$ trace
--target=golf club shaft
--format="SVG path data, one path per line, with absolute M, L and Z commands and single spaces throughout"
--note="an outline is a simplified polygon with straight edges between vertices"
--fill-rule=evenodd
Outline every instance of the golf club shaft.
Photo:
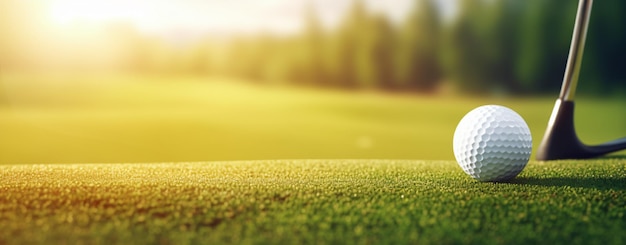
M 569 55 L 567 63 L 563 82 L 559 98 L 562 100 L 573 101 L 579 77 L 587 32 L 593 1 L 594 0 L 579 0 L 579 4 L 573 32 Z

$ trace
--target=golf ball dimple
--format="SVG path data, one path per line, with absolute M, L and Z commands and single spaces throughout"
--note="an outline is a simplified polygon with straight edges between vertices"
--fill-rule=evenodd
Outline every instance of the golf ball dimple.
M 507 107 L 495 105 L 486 105 L 476 108 L 465 115 L 456 128 L 453 141 L 453 149 L 456 160 L 465 173 L 480 181 L 504 181 L 514 178 L 524 169 L 530 157 L 532 149 L 532 139 L 530 131 L 526 123 L 520 115 Z

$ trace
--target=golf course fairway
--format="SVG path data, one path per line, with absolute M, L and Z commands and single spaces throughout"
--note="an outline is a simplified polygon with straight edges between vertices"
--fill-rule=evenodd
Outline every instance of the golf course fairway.
M 497 104 L 512 108 L 524 118 L 531 130 L 534 149 L 538 147 L 545 130 L 556 98 L 552 96 L 534 97 L 431 95 L 388 93 L 369 91 L 340 91 L 273 86 L 258 86 L 252 82 L 226 78 L 130 76 L 60 77 L 25 74 L 3 74 L 1 85 L 0 98 L 0 164 L 187 162 L 292 159 L 388 159 L 453 160 L 452 139 L 456 126 L 464 115 L 476 107 L 487 104 Z M 610 141 L 626 134 L 626 114 L 622 113 L 626 102 L 623 97 L 591 98 L 582 97 L 577 101 L 576 118 L 577 133 L 585 143 L 594 144 Z
M 454 161 L 372 160 L 290 160 L 136 164 L 90 164 L 0 165 L 0 244 L 267 244 L 312 244 L 522 244 L 531 243 L 554 244 L 618 244 L 626 240 L 626 162 L 622 156 L 596 160 L 576 161 L 531 162 L 518 177 L 507 183 L 485 183 L 470 179 Z
M 258 86 L 232 79 L 189 77 L 81 77 L 73 78 L 4 73 L 2 78 L 0 104 L 0 244 L 411 244 L 619 244 L 626 240 L 626 161 L 625 151 L 595 160 L 540 162 L 531 161 L 520 175 L 508 183 L 481 183 L 467 176 L 453 159 L 452 140 L 456 125 L 467 112 L 480 105 L 499 104 L 513 109 L 524 117 L 531 130 L 535 149 L 543 136 L 555 97 L 465 97 L 453 94 L 431 95 L 380 93 L 369 91 L 333 91 L 284 87 Z M 626 135 L 623 98 L 583 98 L 577 106 L 576 127 L 584 142 L 594 144 Z M 276 160 L 272 159 L 337 159 L 333 160 Z

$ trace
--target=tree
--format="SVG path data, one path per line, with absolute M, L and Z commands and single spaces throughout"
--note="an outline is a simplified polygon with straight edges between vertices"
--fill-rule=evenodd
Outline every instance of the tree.
M 499 0 L 492 3 L 487 9 L 486 14 L 489 18 L 487 27 L 489 31 L 484 39 L 487 63 L 488 65 L 487 78 L 491 80 L 494 86 L 499 87 L 509 93 L 521 92 L 522 88 L 515 73 L 515 63 L 519 54 L 519 29 L 522 11 L 524 2 L 516 0 Z
M 371 68 L 373 72 L 373 79 L 377 87 L 384 89 L 392 89 L 396 87 L 394 67 L 394 46 L 396 37 L 396 33 L 392 27 L 388 19 L 384 15 L 380 15 L 373 18 L 372 37 L 370 49 L 371 54 L 368 58 L 372 65 Z
M 408 17 L 399 34 L 397 64 L 398 84 L 403 87 L 425 91 L 433 91 L 441 78 L 442 72 L 440 65 L 439 55 L 440 49 L 441 22 L 438 10 L 435 4 L 432 0 L 417 0 L 414 9 Z
M 519 78 L 524 89 L 532 91 L 557 91 L 560 87 L 565 67 L 576 10 L 576 1 L 570 1 L 562 2 L 558 1 L 528 0 L 524 2 L 524 11 L 522 16 L 520 32 L 523 34 L 520 37 L 519 55 L 516 64 L 516 73 Z
M 345 21 L 338 31 L 332 56 L 333 56 L 336 63 L 334 65 L 337 83 L 340 87 L 351 88 L 357 87 L 359 77 L 357 64 L 359 55 L 358 52 L 364 36 L 363 25 L 367 23 L 367 17 L 368 15 L 365 6 L 362 1 L 354 1 Z
M 356 56 L 355 61 L 357 82 L 360 88 L 374 88 L 391 89 L 394 85 L 394 63 L 393 53 L 394 38 L 395 34 L 388 20 L 382 15 L 368 17 L 360 27 L 359 32 L 360 36 L 356 44 Z
M 485 10 L 484 1 L 478 0 L 460 0 L 460 10 L 456 19 L 452 24 L 445 35 L 445 47 L 443 57 L 443 62 L 445 70 L 448 76 L 457 84 L 459 88 L 465 91 L 482 92 L 487 92 L 493 83 L 487 79 L 487 75 L 488 63 L 485 56 L 486 48 L 484 41 L 485 33 L 489 29 L 485 27 L 488 19 L 483 11 Z
M 592 11 L 581 73 L 580 92 L 587 92 L 603 94 L 622 91 L 626 91 L 626 76 L 624 72 L 626 51 L 626 31 L 626 18 L 623 11 L 626 10 L 626 2 L 622 1 L 595 1 L 593 7 Z
M 326 44 L 325 35 L 319 19 L 312 5 L 309 5 L 305 14 L 306 22 L 305 31 L 303 37 L 303 46 L 302 48 L 305 56 L 303 60 L 304 72 L 304 80 L 310 84 L 317 84 L 319 85 L 327 83 L 324 59 L 324 54 L 326 51 Z
M 493 92 L 516 93 L 534 89 L 537 84 L 535 75 L 552 72 L 547 70 L 540 70 L 544 53 L 559 52 L 554 45 L 541 44 L 545 38 L 534 33 L 530 35 L 526 33 L 520 34 L 520 29 L 523 27 L 529 30 L 537 31 L 541 29 L 536 23 L 543 23 L 542 17 L 535 16 L 529 23 L 524 23 L 533 9 L 531 5 L 539 3 L 534 0 L 525 1 L 509 0 L 495 0 L 491 1 L 479 0 L 462 0 L 458 17 L 446 34 L 446 49 L 443 57 L 446 70 L 461 89 L 468 91 L 481 92 Z M 550 24 L 558 26 L 559 21 Z M 556 55 L 549 58 L 557 59 Z M 534 51 L 533 47 L 540 47 Z M 542 9 L 538 11 L 548 11 Z

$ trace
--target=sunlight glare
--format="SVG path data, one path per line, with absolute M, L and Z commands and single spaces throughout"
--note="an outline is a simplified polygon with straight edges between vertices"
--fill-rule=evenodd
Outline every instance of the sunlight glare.
M 341 21 L 341 17 L 350 5 L 349 1 L 319 0 L 276 0 L 266 1 L 248 0 L 234 1 L 208 0 L 204 1 L 188 0 L 133 0 L 129 1 L 119 0 L 100 1 L 96 0 L 47 0 L 51 22 L 61 26 L 81 22 L 101 25 L 113 22 L 124 22 L 133 25 L 143 32 L 169 35 L 172 31 L 186 31 L 219 34 L 253 33 L 261 31 L 271 31 L 277 33 L 293 33 L 299 31 L 303 26 L 303 16 L 306 6 L 313 6 L 318 12 L 320 18 L 324 25 L 331 28 Z M 395 0 L 391 1 L 375 0 L 364 0 L 374 12 L 383 12 L 388 14 L 393 21 L 400 22 L 414 3 L 410 0 Z M 441 0 L 440 4 L 448 11 L 456 0 Z
M 73 21 L 83 20 L 103 22 L 115 20 L 128 19 L 136 19 L 142 17 L 142 9 L 132 6 L 132 2 L 114 1 L 98 1 L 64 0 L 53 0 L 51 6 L 51 16 L 52 20 L 60 24 L 66 24 Z

